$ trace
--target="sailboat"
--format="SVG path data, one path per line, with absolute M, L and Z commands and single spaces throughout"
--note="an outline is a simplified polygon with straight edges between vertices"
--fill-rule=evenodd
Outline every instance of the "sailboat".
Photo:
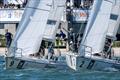
M 57 61 L 49 61 L 48 59 L 38 58 L 34 58 L 30 56 L 31 54 L 36 53 L 38 52 L 41 46 L 42 40 L 46 40 L 54 43 L 55 39 L 56 32 L 60 23 L 60 22 L 62 15 L 63 11 L 64 13 L 65 3 L 67 1 L 63 0 L 30 0 L 27 5 L 24 11 L 25 11 L 20 22 L 15 36 L 13 40 L 10 48 L 8 52 L 6 58 L 5 56 L 6 65 L 6 69 L 16 68 L 20 69 L 25 68 L 38 68 L 47 67 L 60 68 L 64 68 L 67 66 L 65 62 L 61 60 L 62 61 L 55 62 Z
M 109 69 L 116 70 L 120 70 L 120 63 L 119 58 L 117 58 L 112 54 L 116 54 L 112 51 L 112 44 L 116 39 L 116 34 L 119 27 L 120 21 L 120 1 L 118 0 L 94 0 L 94 1 L 91 12 L 89 16 L 87 25 L 85 30 L 84 33 L 81 43 L 79 47 L 79 52 L 77 53 L 72 53 L 72 52 L 67 54 L 66 57 L 67 61 L 67 65 L 71 68 L 75 70 L 85 69 L 94 70 L 111 70 Z

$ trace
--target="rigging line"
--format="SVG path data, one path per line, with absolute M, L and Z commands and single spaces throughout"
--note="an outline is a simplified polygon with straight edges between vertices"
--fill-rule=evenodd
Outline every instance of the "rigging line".
M 45 11 L 49 12 L 51 10 L 40 9 L 41 8 L 29 7 L 25 7 L 28 8 L 35 9 Z

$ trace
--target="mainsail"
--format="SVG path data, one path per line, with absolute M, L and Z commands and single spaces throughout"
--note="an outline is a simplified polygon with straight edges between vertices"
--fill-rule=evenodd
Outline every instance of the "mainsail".
M 44 34 L 45 29 L 47 21 L 48 21 L 49 14 L 52 7 L 52 0 L 30 0 L 25 10 L 25 12 L 19 25 L 19 27 L 16 33 L 16 36 L 15 36 L 13 41 L 11 47 L 19 48 L 23 51 L 21 52 L 25 54 L 22 55 L 26 54 L 29 54 L 38 52 L 42 39 L 42 38 Z M 15 51 L 13 52 L 11 53 L 13 53 L 17 52 Z
M 59 25 L 62 17 L 64 15 L 62 15 L 65 9 L 65 6 L 66 0 L 53 0 L 53 4 L 52 2 L 53 6 L 52 9 L 51 9 L 49 17 L 47 23 L 43 38 L 46 40 L 50 41 L 54 41 L 55 40 L 55 36 Z
M 113 39 L 114 41 L 116 38 L 117 30 L 118 30 L 120 22 L 120 0 L 115 0 L 114 3 L 111 13 L 110 17 L 109 26 L 107 34 L 107 36 Z
M 101 53 L 99 52 L 103 51 L 105 41 L 106 37 L 106 36 L 108 29 L 109 20 L 113 4 L 114 0 L 97 0 L 95 1 L 100 1 L 101 4 L 95 4 L 99 6 L 95 8 L 100 10 L 97 11 L 97 10 L 92 14 L 97 16 L 94 16 L 96 17 L 90 16 L 90 20 L 87 22 L 90 24 L 87 25 L 87 29 L 88 28 L 90 29 L 87 31 L 88 32 L 84 34 L 83 39 L 81 44 L 82 44 L 80 47 L 80 54 L 84 53 L 83 52 L 83 49 L 89 50 L 89 48 L 88 48 L 89 46 L 92 50 L 91 52 L 92 54 L 97 53 Z M 82 47 L 82 45 L 88 46 L 86 49 L 86 47 Z M 90 23 L 88 22 L 90 21 Z

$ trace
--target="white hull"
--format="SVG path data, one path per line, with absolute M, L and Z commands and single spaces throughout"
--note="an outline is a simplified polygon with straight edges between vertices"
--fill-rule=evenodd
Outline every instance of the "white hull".
M 66 57 L 67 61 L 67 65 L 71 68 L 75 70 L 86 69 L 92 70 L 105 71 L 112 71 L 110 70 L 115 71 L 116 71 L 120 70 L 120 61 L 118 60 L 114 60 L 98 57 L 94 56 L 90 57 L 91 56 L 87 57 L 84 57 L 76 55 L 71 54 L 73 55 L 68 54 Z
M 55 61 L 57 62 L 53 61 L 48 62 L 50 61 L 47 60 L 37 59 L 38 60 L 33 59 L 29 59 L 19 58 L 9 57 L 5 57 L 6 62 L 5 67 L 7 69 L 19 69 L 32 68 L 52 68 L 63 69 L 67 69 L 68 68 L 67 64 L 63 61 Z

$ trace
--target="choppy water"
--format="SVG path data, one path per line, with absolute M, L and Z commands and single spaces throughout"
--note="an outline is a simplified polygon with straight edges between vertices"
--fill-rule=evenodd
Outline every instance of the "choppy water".
M 4 67 L 3 62 L 0 61 L 0 80 L 120 80 L 120 72 L 108 72 L 96 71 L 86 70 L 82 70 L 78 72 L 77 72 L 70 70 L 65 70 L 49 69 L 30 69 L 14 70 L 5 70 Z

